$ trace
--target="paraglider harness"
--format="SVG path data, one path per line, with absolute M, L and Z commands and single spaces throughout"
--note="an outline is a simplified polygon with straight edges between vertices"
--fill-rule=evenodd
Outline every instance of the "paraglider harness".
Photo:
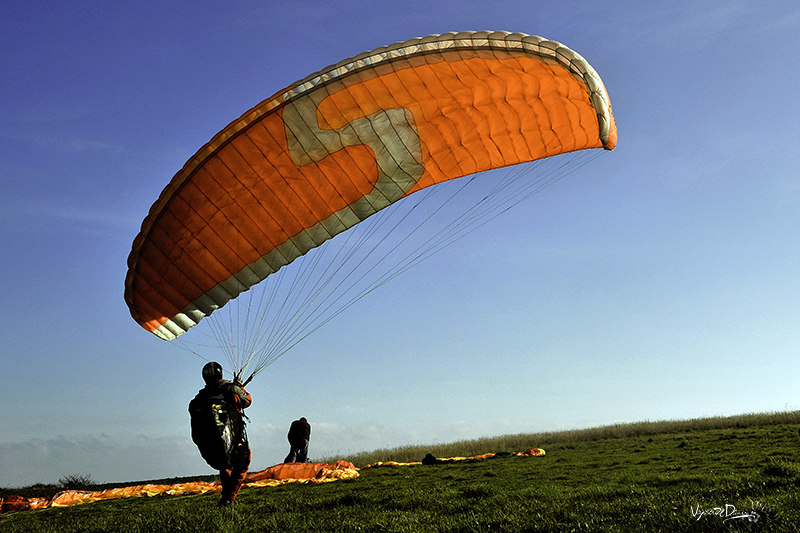
M 244 415 L 230 398 L 231 392 L 225 387 L 206 387 L 199 392 L 189 405 L 192 440 L 197 446 L 204 460 L 213 468 L 219 470 L 226 470 L 232 467 L 231 461 L 233 453 L 237 446 L 241 444 L 248 446 Z

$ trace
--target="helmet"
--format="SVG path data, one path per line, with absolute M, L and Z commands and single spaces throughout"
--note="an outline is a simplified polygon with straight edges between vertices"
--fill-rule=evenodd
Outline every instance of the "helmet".
M 220 364 L 216 362 L 209 362 L 203 367 L 202 371 L 202 375 L 204 380 L 206 384 L 210 385 L 215 383 L 223 378 L 223 373 L 222 368 Z

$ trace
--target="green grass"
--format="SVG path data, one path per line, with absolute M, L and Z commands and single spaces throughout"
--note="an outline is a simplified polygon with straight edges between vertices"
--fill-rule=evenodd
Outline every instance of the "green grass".
M 362 466 L 380 460 L 419 460 L 428 452 L 440 457 L 543 447 L 548 453 L 545 457 L 520 458 L 507 456 L 431 466 L 382 467 L 361 470 L 359 479 L 315 485 L 300 485 L 244 490 L 233 510 L 216 508 L 217 495 L 136 498 L 0 515 L 0 532 L 214 531 L 225 532 L 300 531 L 388 532 L 415 531 L 469 532 L 490 531 L 666 531 L 795 531 L 800 523 L 800 411 L 724 418 L 629 424 L 577 431 L 528 436 L 518 435 L 431 447 L 412 447 L 374 452 L 349 458 Z M 732 504 L 740 511 L 758 508 L 761 518 L 755 523 L 707 514 L 697 519 L 698 512 Z

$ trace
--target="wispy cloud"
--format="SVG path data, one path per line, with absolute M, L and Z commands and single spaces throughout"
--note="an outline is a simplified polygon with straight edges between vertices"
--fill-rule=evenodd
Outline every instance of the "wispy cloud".
M 99 207 L 71 204 L 66 199 L 63 203 L 51 198 L 23 198 L 5 197 L 0 202 L 0 220 L 6 232 L 12 231 L 17 232 L 69 229 L 73 233 L 78 232 L 91 235 L 105 235 L 118 236 L 121 230 L 127 235 L 139 226 L 141 221 L 118 211 L 112 211 L 110 207 Z
M 800 6 L 788 3 L 785 9 L 764 9 L 763 5 L 740 0 L 722 3 L 716 2 L 693 5 L 690 11 L 679 5 L 665 4 L 660 8 L 651 4 L 642 4 L 638 11 L 634 8 L 629 15 L 630 20 L 621 19 L 620 24 L 626 26 L 626 31 L 619 34 L 626 35 L 634 42 L 655 44 L 668 50 L 675 48 L 682 49 L 695 48 L 714 39 L 723 34 L 735 35 L 737 31 L 747 28 L 747 37 L 752 37 L 755 31 L 767 34 L 772 27 L 797 25 L 800 20 Z M 748 46 L 747 42 L 742 42 L 742 46 Z M 631 20 L 637 21 L 632 25 Z
M 121 145 L 90 138 L 81 137 L 71 134 L 61 135 L 46 133 L 39 131 L 27 134 L 6 132 L 0 132 L 0 139 L 4 144 L 13 143 L 22 144 L 50 152 L 65 154 L 72 154 L 86 152 L 100 152 L 113 155 L 125 154 L 128 149 Z
M 39 483 L 54 483 L 64 476 L 73 475 L 88 475 L 98 482 L 133 481 L 202 474 L 202 463 L 190 439 L 182 437 L 149 438 L 141 435 L 125 438 L 102 435 L 77 438 L 59 436 L 48 439 L 33 439 L 28 441 L 0 444 L 0 487 L 19 487 Z

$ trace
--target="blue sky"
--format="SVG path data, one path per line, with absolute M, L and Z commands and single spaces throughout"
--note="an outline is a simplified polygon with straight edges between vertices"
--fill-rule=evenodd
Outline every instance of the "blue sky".
M 310 457 L 513 433 L 580 428 L 626 421 L 676 419 L 799 408 L 800 226 L 799 72 L 793 66 L 800 24 L 797 2 L 498 2 L 243 2 L 149 3 L 29 2 L 7 7 L 0 26 L 0 280 L 3 284 L 0 391 L 0 486 L 19 486 L 79 473 L 107 483 L 210 473 L 190 440 L 186 406 L 201 385 L 202 359 L 145 332 L 130 317 L 123 299 L 126 258 L 142 220 L 161 190 L 190 156 L 233 118 L 289 84 L 342 59 L 386 44 L 435 33 L 483 29 L 517 31 L 560 41 L 583 55 L 599 72 L 609 92 L 619 128 L 618 147 L 358 302 L 262 373 L 249 387 L 255 401 L 249 413 L 254 470 L 278 464 L 288 450 L 285 435 L 291 420 L 305 415 L 313 425 Z

